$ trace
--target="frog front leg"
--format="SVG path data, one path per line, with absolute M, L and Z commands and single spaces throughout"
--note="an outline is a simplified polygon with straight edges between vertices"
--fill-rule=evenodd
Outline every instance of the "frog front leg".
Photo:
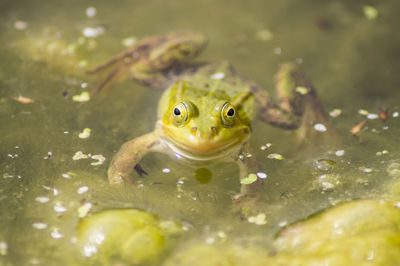
M 133 183 L 133 179 L 130 175 L 133 169 L 147 153 L 152 152 L 164 152 L 165 146 L 161 143 L 159 138 L 156 133 L 153 132 L 148 134 L 135 138 L 123 144 L 119 150 L 115 155 L 112 160 L 108 170 L 108 178 L 110 184 L 118 184 L 122 183 L 124 179 L 129 181 Z

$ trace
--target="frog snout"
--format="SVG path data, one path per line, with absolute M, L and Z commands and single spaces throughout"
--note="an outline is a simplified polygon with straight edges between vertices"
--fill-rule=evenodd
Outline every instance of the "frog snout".
M 191 128 L 192 134 L 194 134 L 200 139 L 208 139 L 216 135 L 217 135 L 217 129 L 215 126 L 200 128 L 196 127 L 198 126 L 194 126 Z

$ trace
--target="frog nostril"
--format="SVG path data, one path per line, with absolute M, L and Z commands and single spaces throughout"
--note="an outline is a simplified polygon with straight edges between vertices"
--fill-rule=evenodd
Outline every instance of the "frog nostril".
M 195 127 L 192 127 L 192 131 L 194 132 L 197 131 L 197 127 L 193 126 Z
M 216 127 L 212 126 L 211 128 L 211 132 L 214 136 L 217 132 L 217 131 Z

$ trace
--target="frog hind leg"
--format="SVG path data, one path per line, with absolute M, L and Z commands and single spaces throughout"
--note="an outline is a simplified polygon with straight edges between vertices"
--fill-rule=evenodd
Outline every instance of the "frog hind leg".
M 294 63 L 285 63 L 280 68 L 276 77 L 276 82 L 277 94 L 279 98 L 279 104 L 273 101 L 267 92 L 256 87 L 253 90 L 259 107 L 258 114 L 259 118 L 264 121 L 280 128 L 292 130 L 299 129 L 297 132 L 300 146 L 307 138 L 311 139 L 311 135 L 315 134 L 313 127 L 316 123 L 321 123 L 326 127 L 330 134 L 335 135 L 329 124 L 326 114 L 314 88 L 303 72 L 302 73 Z
M 203 34 L 188 32 L 182 33 L 173 33 L 145 38 L 132 47 L 87 72 L 90 73 L 106 72 L 105 77 L 94 90 L 92 94 L 96 94 L 102 89 L 106 87 L 110 87 L 117 81 L 126 79 L 126 77 L 130 77 L 135 80 L 151 88 L 164 88 L 169 85 L 175 73 L 180 67 L 194 58 L 203 50 L 207 43 L 207 39 Z

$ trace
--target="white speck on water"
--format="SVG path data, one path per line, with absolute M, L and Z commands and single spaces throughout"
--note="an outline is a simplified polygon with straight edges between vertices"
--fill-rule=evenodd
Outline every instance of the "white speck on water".
M 87 17 L 92 18 L 96 15 L 97 11 L 97 9 L 96 8 L 91 6 L 92 7 L 88 7 L 86 10 L 86 13 Z
M 397 204 L 396 202 L 394 206 L 398 208 L 400 208 L 400 202 L 397 202 Z
M 89 187 L 87 186 L 82 186 L 78 188 L 77 193 L 79 194 L 83 194 L 87 192 L 88 190 L 89 192 Z
M 56 188 L 54 188 L 52 189 L 53 193 L 54 196 L 58 196 L 59 194 L 59 190 Z
M 366 173 L 371 173 L 372 171 L 372 169 L 370 168 L 363 168 L 363 172 Z
M 88 86 L 88 84 L 84 82 L 81 84 L 81 88 L 87 88 Z
M 184 184 L 184 181 L 183 180 L 179 180 L 178 179 L 177 184 L 182 185 Z
M 217 80 L 224 79 L 225 77 L 225 73 L 221 72 L 216 72 L 218 73 L 213 73 L 215 74 L 211 75 L 211 79 L 215 79 Z
M 64 206 L 60 204 L 55 204 L 53 208 L 54 210 L 55 211 L 59 213 L 62 213 L 67 211 L 67 208 Z
M 51 232 L 51 237 L 53 237 L 55 239 L 59 239 L 63 237 L 63 235 L 57 230 L 59 229 L 53 229 Z
M 33 228 L 40 230 L 43 230 L 47 228 L 48 227 L 47 224 L 40 222 L 36 222 L 38 223 L 34 223 L 32 224 Z
M 320 123 L 318 123 L 314 125 L 314 129 L 317 131 L 321 132 L 325 132 L 327 130 L 326 126 Z
M 164 173 L 169 173 L 172 171 L 168 168 L 163 168 L 162 171 Z
M 303 59 L 301 58 L 297 58 L 296 61 L 297 64 L 302 64 L 303 63 Z
M 371 119 L 375 119 L 379 118 L 378 114 L 375 114 L 371 113 L 367 115 L 367 118 L 373 120 Z
M 279 228 L 280 227 L 283 227 L 287 225 L 289 223 L 285 220 L 281 221 L 278 223 Z
M 66 134 L 69 134 L 69 131 L 65 131 L 62 133 Z
M 339 157 L 344 155 L 345 153 L 345 151 L 343 150 L 337 150 L 335 153 L 335 155 Z
M 399 117 L 399 112 L 394 112 L 392 115 L 392 117 Z
M 368 111 L 364 109 L 361 109 L 357 112 L 361 115 L 367 116 L 369 113 Z
M 83 253 L 85 257 L 90 257 L 96 253 L 97 253 L 98 249 L 96 245 L 91 244 L 87 244 L 83 246 Z
M 63 173 L 62 176 L 63 178 L 67 179 L 71 179 L 71 176 L 67 173 Z
M 138 40 L 134 37 L 128 37 L 122 40 L 122 45 L 126 47 L 129 47 L 134 45 L 137 41 Z
M 389 128 L 389 126 L 384 126 L 383 125 L 382 130 L 388 130 Z
M 89 38 L 93 38 L 98 36 L 104 33 L 105 31 L 106 30 L 102 27 L 86 27 L 82 30 L 82 34 L 86 37 Z
M 50 199 L 48 197 L 44 196 L 39 196 L 35 198 L 36 201 L 40 203 L 46 203 L 50 201 Z
M 268 178 L 267 177 L 267 174 L 264 172 L 257 172 L 257 174 L 256 174 L 259 178 L 264 179 Z
M 272 153 L 268 155 L 267 158 L 270 159 L 282 160 L 283 158 L 284 157 L 280 154 L 276 153 Z

